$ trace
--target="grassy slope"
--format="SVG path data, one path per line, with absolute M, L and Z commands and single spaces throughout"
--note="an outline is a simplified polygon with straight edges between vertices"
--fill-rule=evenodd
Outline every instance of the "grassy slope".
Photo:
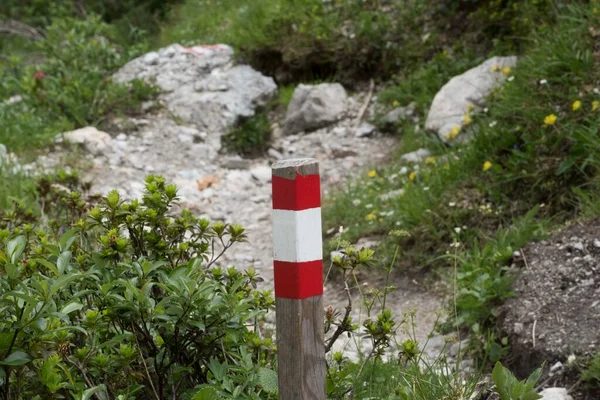
M 473 142 L 448 149 L 432 143 L 436 155 L 419 168 L 394 164 L 376 169 L 332 197 L 325 211 L 325 220 L 330 227 L 347 226 L 346 239 L 353 240 L 366 235 L 385 235 L 392 229 L 407 229 L 412 236 L 402 242 L 401 267 L 445 267 L 454 263 L 447 253 L 459 255 L 458 323 L 468 326 L 492 322 L 494 307 L 509 294 L 510 281 L 502 267 L 511 259 L 512 252 L 530 240 L 542 235 L 548 222 L 560 222 L 597 208 L 600 155 L 598 88 L 600 77 L 596 45 L 600 20 L 592 5 L 573 5 L 563 9 L 557 25 L 543 27 L 531 37 L 527 52 L 503 89 L 496 92 L 489 101 L 488 112 L 474 113 L 472 126 L 466 127 L 476 134 Z M 428 139 L 406 126 L 406 150 L 428 144 Z M 401 189 L 405 191 L 402 196 L 383 201 L 379 195 Z M 411 100 L 410 92 L 398 86 L 387 93 L 399 92 L 404 102 Z M 383 243 L 383 253 L 388 255 L 395 242 L 387 238 Z M 549 115 L 556 115 L 556 122 L 549 126 L 545 121 Z M 422 91 L 413 99 L 424 103 Z M 456 242 L 462 243 L 458 251 L 451 245 Z M 406 88 L 418 86 L 409 79 Z M 492 167 L 483 170 L 487 161 Z

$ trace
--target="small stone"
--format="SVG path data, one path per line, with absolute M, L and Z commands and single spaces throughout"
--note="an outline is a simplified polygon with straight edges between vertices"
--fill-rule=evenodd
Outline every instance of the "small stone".
M 568 393 L 567 388 L 548 388 L 543 390 L 543 391 L 539 393 L 542 396 L 540 400 L 574 400 Z
M 116 140 L 120 141 L 124 141 L 127 140 L 127 135 L 123 133 L 120 133 L 120 134 L 116 136 Z
M 524 327 L 523 323 L 518 322 L 514 324 L 513 329 L 513 330 L 515 334 L 519 335 L 524 332 Z
M 159 56 L 158 53 L 154 52 L 151 52 L 145 55 L 143 60 L 145 64 L 150 65 L 155 65 L 157 64 L 159 60 Z
M 383 123 L 387 125 L 392 125 L 396 124 L 402 120 L 406 119 L 413 116 L 416 108 L 416 104 L 414 102 L 405 107 L 397 107 L 387 113 L 383 118 Z
M 550 371 L 550 372 L 555 373 L 558 371 L 563 369 L 563 364 L 559 361 L 557 362 L 551 366 Z
M 106 151 L 108 149 L 112 147 L 112 138 L 108 133 L 100 131 L 94 127 L 91 126 L 60 134 L 56 137 L 60 138 L 64 137 L 65 140 L 71 143 L 77 144 L 81 144 L 86 150 L 95 155 L 103 155 Z
M 240 157 L 226 157 L 221 163 L 222 167 L 229 169 L 247 169 L 249 168 L 251 164 L 250 160 L 244 159 Z
M 580 251 L 584 251 L 585 249 L 584 244 L 581 242 L 577 242 L 573 244 L 573 248 Z
M 596 248 L 600 248 L 600 240 L 596 239 L 594 239 L 593 244 L 594 247 Z
M 279 160 L 283 158 L 284 157 L 282 153 L 276 150 L 277 149 L 270 148 L 267 152 L 268 155 L 273 158 L 277 160 Z
M 401 157 L 401 161 L 407 162 L 410 163 L 420 163 L 424 161 L 425 159 L 431 155 L 430 151 L 422 148 L 412 152 L 405 154 Z
M 255 179 L 259 181 L 260 183 L 265 184 L 271 182 L 272 176 L 272 172 L 270 167 L 264 166 L 258 166 L 260 167 L 255 167 L 250 170 L 251 176 Z
M 376 127 L 369 123 L 365 122 L 355 131 L 355 137 L 361 138 L 370 136 L 374 134 L 376 130 Z

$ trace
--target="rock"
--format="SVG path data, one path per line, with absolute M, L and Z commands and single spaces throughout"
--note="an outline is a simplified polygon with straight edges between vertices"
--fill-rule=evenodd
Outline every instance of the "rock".
M 346 92 L 341 84 L 337 83 L 325 83 L 317 85 L 306 85 L 300 84 L 295 90 L 287 110 L 284 128 L 287 135 L 305 131 L 314 130 L 332 124 L 341 118 L 345 111 L 345 105 L 347 98 Z
M 159 95 L 169 110 L 186 121 L 196 124 L 199 128 L 213 132 L 225 132 L 241 118 L 253 116 L 256 108 L 264 105 L 278 91 L 273 79 L 265 76 L 245 65 L 233 66 L 233 49 L 225 45 L 202 45 L 187 48 L 177 44 L 170 46 L 134 59 L 119 70 L 114 76 L 115 81 L 125 83 L 135 79 L 141 79 L 150 82 L 155 82 L 165 93 Z
M 272 172 L 270 167 L 264 166 L 259 166 L 251 169 L 250 172 L 252 177 L 257 180 L 261 183 L 264 184 L 271 182 L 272 176 Z
M 355 136 L 360 138 L 370 136 L 376 132 L 376 127 L 369 123 L 365 122 L 360 126 L 360 127 L 356 129 L 355 134 Z
M 196 181 L 198 190 L 203 191 L 208 188 L 219 183 L 219 181 L 220 181 L 218 177 L 213 175 L 209 175 L 201 178 Z
M 269 148 L 269 149 L 267 152 L 268 155 L 276 160 L 279 160 L 283 158 L 284 157 L 282 153 L 273 148 Z
M 600 218 L 570 226 L 546 240 L 528 245 L 522 250 L 528 266 L 514 276 L 518 276 L 512 288 L 516 295 L 507 300 L 498 312 L 498 327 L 511 344 L 509 354 L 515 374 L 519 376 L 525 376 L 545 361 L 552 366 L 558 361 L 562 362 L 572 355 L 581 356 L 597 351 L 600 343 L 600 320 L 598 310 L 593 304 L 598 298 L 598 286 L 600 282 L 600 249 L 594 247 L 593 243 L 600 229 Z M 586 256 L 582 257 L 580 251 L 566 251 L 573 247 L 573 243 L 582 245 L 577 247 L 586 249 Z
M 422 148 L 412 152 L 408 153 L 405 154 L 401 156 L 401 161 L 403 161 L 409 163 L 420 163 L 424 161 L 425 159 L 431 155 L 430 151 Z
M 251 164 L 250 160 L 244 159 L 238 156 L 229 156 L 231 157 L 226 157 L 222 160 L 221 165 L 223 167 L 229 169 L 247 169 L 249 168 Z
M 76 144 L 80 144 L 89 152 L 95 155 L 101 155 L 105 154 L 106 150 L 112 148 L 112 138 L 108 133 L 100 131 L 94 127 L 91 126 L 64 133 L 57 135 L 58 139 L 64 138 L 68 142 Z
M 412 102 L 408 106 L 404 107 L 397 107 L 388 112 L 383 118 L 382 121 L 386 126 L 390 126 L 394 125 L 398 123 L 402 120 L 408 119 L 410 117 L 414 116 L 416 108 L 416 103 Z
M 481 106 L 493 89 L 502 84 L 506 77 L 502 69 L 508 67 L 513 67 L 517 62 L 517 56 L 509 57 L 494 57 L 460 75 L 453 78 L 445 85 L 441 89 L 434 98 L 427 117 L 425 128 L 436 132 L 443 141 L 448 142 L 448 134 L 452 132 L 455 127 L 461 127 L 470 104 L 475 107 Z
M 593 244 L 594 247 L 596 248 L 600 248 L 600 240 L 596 239 L 594 239 Z
M 543 390 L 543 391 L 539 393 L 542 396 L 540 400 L 574 400 L 568 393 L 566 388 L 548 388 Z

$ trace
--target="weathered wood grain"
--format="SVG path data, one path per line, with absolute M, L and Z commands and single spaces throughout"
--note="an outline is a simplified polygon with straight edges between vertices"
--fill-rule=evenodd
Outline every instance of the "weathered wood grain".
M 303 299 L 296 299 L 276 298 L 276 329 L 277 333 L 279 400 L 326 400 L 325 380 L 326 374 L 322 295 Z

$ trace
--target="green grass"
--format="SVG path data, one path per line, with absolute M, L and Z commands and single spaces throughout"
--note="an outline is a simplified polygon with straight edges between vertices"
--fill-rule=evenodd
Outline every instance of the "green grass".
M 15 203 L 19 203 L 26 208 L 30 207 L 33 203 L 36 197 L 34 180 L 23 173 L 11 163 L 0 163 L 0 181 L 3 183 L 0 186 L 0 215 L 3 211 L 7 211 L 12 209 Z
M 600 81 L 599 60 L 594 56 L 595 40 L 591 28 L 599 26 L 600 20 L 591 5 L 566 5 L 557 25 L 541 27 L 530 39 L 530 45 L 504 88 L 494 93 L 488 103 L 488 112 L 475 112 L 471 129 L 475 137 L 471 143 L 448 148 L 434 144 L 409 130 L 404 148 L 409 151 L 424 144 L 435 152 L 434 157 L 418 167 L 397 163 L 387 166 L 374 166 L 370 177 L 366 174 L 329 199 L 325 206 L 326 228 L 346 227 L 345 238 L 352 241 L 365 236 L 382 237 L 380 254 L 384 264 L 388 262 L 398 239 L 390 239 L 386 233 L 394 229 L 407 229 L 412 236 L 400 240 L 401 252 L 397 267 L 434 269 L 451 267 L 454 259 L 448 254 L 457 254 L 460 289 L 470 291 L 458 300 L 458 323 L 469 328 L 478 323 L 481 328 L 493 320 L 492 310 L 505 298 L 511 279 L 501 267 L 509 262 L 513 251 L 540 235 L 549 219 L 556 223 L 598 210 L 600 154 L 599 122 L 600 118 L 599 95 L 593 91 Z M 412 97 L 410 89 L 417 86 L 418 78 L 408 77 L 406 82 L 387 92 L 382 99 L 388 104 L 392 99 L 408 103 L 412 100 L 426 105 L 434 91 L 426 85 Z M 455 73 L 451 64 L 444 63 L 415 71 L 416 76 L 431 77 L 436 68 L 444 68 L 439 74 Z M 544 119 L 553 113 L 558 117 L 554 125 L 544 126 Z M 386 198 L 381 196 L 399 190 L 404 192 L 396 197 Z M 574 101 L 581 101 L 580 109 L 573 110 Z M 492 167 L 484 170 L 487 161 Z

